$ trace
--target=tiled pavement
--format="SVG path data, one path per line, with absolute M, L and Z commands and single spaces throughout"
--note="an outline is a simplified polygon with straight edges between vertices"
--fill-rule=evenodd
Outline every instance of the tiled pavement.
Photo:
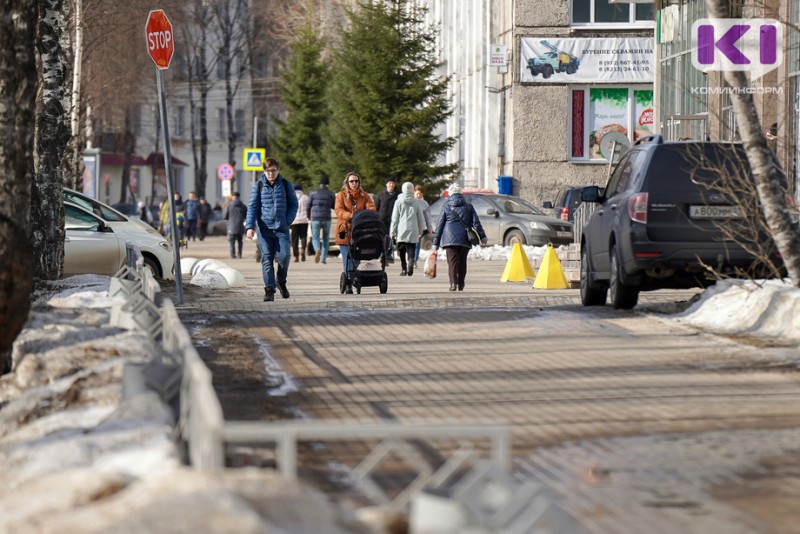
M 503 262 L 470 262 L 466 292 L 448 293 L 446 278 L 398 277 L 399 263 L 390 266 L 389 293 L 380 296 L 376 288 L 364 288 L 362 295 L 339 295 L 340 260 L 330 257 L 328 264 L 292 263 L 289 280 L 290 299 L 263 304 L 259 270 L 248 242 L 249 260 L 227 260 L 227 242 L 217 237 L 189 246 L 192 257 L 218 257 L 244 273 L 249 287 L 226 291 L 189 289 L 180 314 L 204 313 L 239 325 L 242 332 L 260 339 L 269 356 L 302 386 L 293 397 L 299 415 L 314 419 L 505 424 L 511 428 L 517 476 L 534 476 L 565 496 L 566 505 L 591 532 L 767 532 L 772 524 L 740 503 L 738 508 L 713 496 L 714 488 L 745 487 L 743 477 L 759 472 L 763 458 L 797 454 L 800 390 L 793 365 L 783 365 L 796 357 L 794 349 L 756 347 L 688 330 L 647 311 L 664 311 L 691 297 L 693 292 L 643 293 L 639 312 L 581 308 L 576 290 L 531 290 L 530 283 L 500 284 Z M 799 488 L 793 478 L 788 493 Z

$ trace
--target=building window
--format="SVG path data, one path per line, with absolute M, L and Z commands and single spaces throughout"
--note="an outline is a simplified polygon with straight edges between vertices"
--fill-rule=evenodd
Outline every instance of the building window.
M 174 115 L 172 129 L 172 133 L 173 137 L 182 138 L 185 134 L 185 106 L 174 106 Z
M 632 25 L 646 27 L 653 25 L 654 18 L 653 3 L 612 3 L 607 0 L 571 0 L 571 24 L 575 26 L 594 25 L 628 26 Z
M 235 112 L 234 124 L 234 128 L 236 136 L 236 139 L 240 141 L 244 139 L 246 131 L 245 118 L 245 111 L 241 109 L 237 109 Z
M 227 132 L 226 123 L 226 119 L 225 110 L 222 108 L 217 108 L 218 130 L 218 139 L 224 140 L 226 137 L 226 130 Z
M 571 131 L 568 149 L 571 161 L 607 161 L 608 154 L 601 151 L 601 142 L 604 136 L 612 132 L 618 134 L 608 139 L 623 137 L 630 143 L 653 132 L 653 93 L 652 86 L 639 86 L 619 87 L 600 86 L 596 87 L 571 87 L 571 111 L 570 115 Z

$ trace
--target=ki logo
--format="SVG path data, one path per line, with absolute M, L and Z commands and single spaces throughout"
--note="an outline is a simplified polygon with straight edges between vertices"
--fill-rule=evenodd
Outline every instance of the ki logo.
M 699 19 L 692 25 L 692 62 L 694 67 L 705 72 L 710 71 L 750 71 L 752 81 L 781 65 L 783 61 L 783 26 L 775 19 L 759 19 Z

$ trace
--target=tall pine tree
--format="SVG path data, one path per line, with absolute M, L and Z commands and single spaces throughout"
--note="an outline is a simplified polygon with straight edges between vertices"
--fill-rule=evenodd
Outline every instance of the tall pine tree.
M 425 26 L 424 11 L 409 0 L 363 2 L 347 13 L 349 23 L 334 54 L 332 80 L 328 97 L 331 115 L 324 133 L 324 148 L 327 168 L 334 180 L 352 169 L 361 173 L 364 189 L 373 192 L 383 190 L 385 177 L 395 175 L 400 182 L 409 181 L 435 189 L 451 179 L 457 164 L 437 165 L 439 158 L 454 142 L 454 138 L 442 138 L 434 132 L 453 113 L 447 94 L 447 79 L 436 74 L 439 67 L 435 54 L 435 31 Z
M 323 62 L 322 55 L 324 44 L 311 22 L 307 22 L 292 43 L 288 69 L 281 73 L 281 94 L 288 111 L 286 121 L 277 120 L 277 136 L 273 139 L 274 155 L 281 163 L 281 173 L 294 183 L 303 185 L 306 190 L 318 184 L 320 175 L 323 173 L 321 132 L 328 115 L 326 100 L 326 88 L 330 77 L 327 63 Z

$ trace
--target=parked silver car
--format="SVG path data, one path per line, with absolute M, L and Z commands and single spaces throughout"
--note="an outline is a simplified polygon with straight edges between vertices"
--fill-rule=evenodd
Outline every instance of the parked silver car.
M 488 245 L 496 244 L 508 246 L 518 243 L 525 245 L 540 246 L 550 243 L 554 245 L 569 244 L 573 242 L 573 224 L 546 214 L 527 201 L 519 197 L 508 195 L 464 192 L 464 198 L 475 208 L 488 239 Z M 436 225 L 442 208 L 447 201 L 447 197 L 442 197 L 430 205 L 430 212 L 432 224 Z M 424 239 L 423 248 L 430 248 L 430 239 Z

